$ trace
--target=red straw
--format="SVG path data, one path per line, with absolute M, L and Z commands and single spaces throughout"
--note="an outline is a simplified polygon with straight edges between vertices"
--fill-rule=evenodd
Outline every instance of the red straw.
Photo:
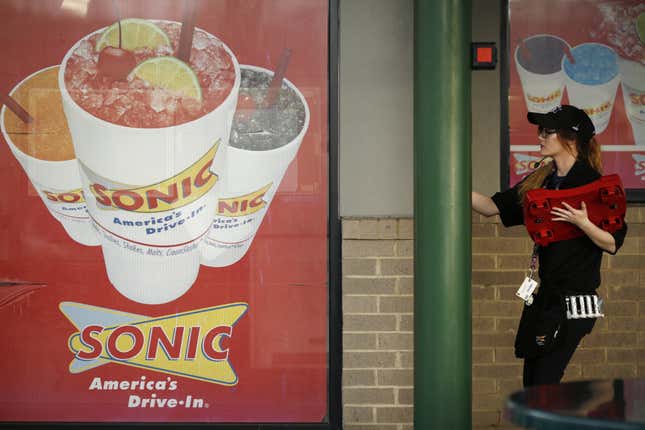
M 195 21 L 195 15 L 196 9 L 194 0 L 186 0 L 184 4 L 184 15 L 181 30 L 179 44 L 176 57 L 187 63 L 189 62 L 191 53 Z
M 277 101 L 278 97 L 290 58 L 291 54 L 291 49 L 285 48 L 283 52 L 279 63 L 268 89 L 266 98 L 264 103 L 267 108 L 272 108 Z
M 564 48 L 565 54 L 571 64 L 575 64 L 575 60 L 573 55 L 568 45 L 564 45 Z
M 29 123 L 33 122 L 33 119 L 26 110 L 15 101 L 11 96 L 7 95 L 2 95 L 1 100 L 4 105 L 8 108 L 25 123 L 29 124 Z
M 121 18 L 120 13 L 116 0 L 113 0 L 112 2 L 115 14 L 117 19 L 119 32 L 119 44 L 118 48 L 121 49 L 122 47 L 122 35 Z

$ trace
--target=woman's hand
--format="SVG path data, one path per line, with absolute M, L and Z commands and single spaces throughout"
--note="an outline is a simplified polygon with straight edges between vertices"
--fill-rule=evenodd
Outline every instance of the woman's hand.
M 551 220 L 558 221 L 562 221 L 572 223 L 582 230 L 598 247 L 612 254 L 616 252 L 616 245 L 614 237 L 609 233 L 603 230 L 591 222 L 588 217 L 586 205 L 583 201 L 579 210 L 562 201 L 564 208 L 556 207 L 552 209 L 551 214 L 555 215 Z
M 581 209 L 576 209 L 571 206 L 565 202 L 561 202 L 564 208 L 554 207 L 551 212 L 551 214 L 556 216 L 551 219 L 557 221 L 563 221 L 571 223 L 575 225 L 581 229 L 585 224 L 590 223 L 587 212 L 586 204 L 583 202 L 581 202 Z

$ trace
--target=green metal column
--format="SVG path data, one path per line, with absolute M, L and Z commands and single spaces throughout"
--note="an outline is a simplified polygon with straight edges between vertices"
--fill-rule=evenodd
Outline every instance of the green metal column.
M 470 84 L 471 0 L 414 0 L 414 179 L 415 225 L 414 386 L 414 429 L 442 429 L 459 430 L 471 428 L 471 151 L 471 105 Z

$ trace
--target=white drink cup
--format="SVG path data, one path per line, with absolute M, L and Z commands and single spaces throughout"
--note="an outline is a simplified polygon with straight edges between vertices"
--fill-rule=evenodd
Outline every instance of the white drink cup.
M 305 118 L 302 128 L 294 138 L 286 144 L 275 149 L 261 150 L 240 149 L 232 146 L 228 146 L 228 160 L 222 193 L 209 233 L 200 246 L 202 256 L 201 263 L 207 266 L 216 267 L 229 266 L 240 260 L 248 251 L 287 169 L 296 155 L 308 128 L 310 116 L 308 106 L 302 93 L 288 80 L 284 78 L 284 83 L 295 92 L 303 106 Z M 248 70 L 273 76 L 273 72 L 259 67 L 242 65 L 242 70 Z
M 543 113 L 548 112 L 560 104 L 564 92 L 565 78 L 560 65 L 566 49 L 570 49 L 567 42 L 556 36 L 545 34 L 540 34 L 529 37 L 523 41 L 529 53 L 523 55 L 530 55 L 531 61 L 521 59 L 521 45 L 517 46 L 514 53 L 515 63 L 521 83 L 528 112 L 538 112 Z M 557 66 L 550 65 L 550 63 L 557 64 Z
M 619 63 L 621 78 L 621 83 L 626 113 L 632 128 L 635 145 L 645 145 L 645 66 L 640 63 L 620 58 Z
M 8 110 L 4 105 L 0 111 L 2 133 L 9 147 L 16 158 L 52 216 L 59 221 L 70 238 L 83 245 L 90 246 L 99 245 L 99 240 L 87 211 L 84 197 L 81 191 L 81 180 L 77 160 L 73 159 L 61 161 L 53 161 L 36 158 L 24 152 L 14 144 L 5 123 Z M 13 88 L 10 93 L 12 95 L 23 85 L 39 74 L 59 66 L 52 66 L 36 72 L 27 77 Z M 51 91 L 51 89 L 41 88 L 33 91 Z
M 81 40 L 68 52 L 63 60 L 59 76 L 64 106 L 77 156 L 81 165 L 81 175 L 90 213 L 100 233 L 104 259 L 109 280 L 118 291 L 131 300 L 148 304 L 166 303 L 183 295 L 193 284 L 197 277 L 200 265 L 199 243 L 210 228 L 218 197 L 222 174 L 225 168 L 228 141 L 234 114 L 240 80 L 239 64 L 230 49 L 223 45 L 235 68 L 235 79 L 231 91 L 222 103 L 213 110 L 194 120 L 178 125 L 159 128 L 136 128 L 117 125 L 95 117 L 79 106 L 70 95 L 65 86 L 65 66 Z
M 584 43 L 571 49 L 575 62 L 573 66 L 565 56 L 563 60 L 563 69 L 565 73 L 568 96 L 571 104 L 585 111 L 594 124 L 596 135 L 601 133 L 608 127 L 620 78 L 618 71 L 617 56 L 611 48 L 605 45 L 596 43 Z M 581 71 L 587 76 L 594 75 L 599 78 L 593 80 L 581 79 Z M 601 67 L 607 65 L 606 70 Z

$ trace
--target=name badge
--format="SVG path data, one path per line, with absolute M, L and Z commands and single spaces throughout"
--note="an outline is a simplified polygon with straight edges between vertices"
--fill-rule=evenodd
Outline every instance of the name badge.
M 525 301 L 532 301 L 532 294 L 538 284 L 535 280 L 529 277 L 525 277 L 525 278 L 521 285 L 516 293 L 516 295 Z

